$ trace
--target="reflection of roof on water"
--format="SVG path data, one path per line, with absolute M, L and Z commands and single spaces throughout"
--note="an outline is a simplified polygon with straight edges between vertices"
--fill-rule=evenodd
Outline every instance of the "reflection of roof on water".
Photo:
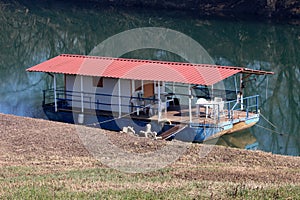
M 254 74 L 258 75 L 269 74 L 273 74 L 273 72 L 269 72 L 238 67 L 224 66 L 204 64 L 197 64 L 177 62 L 143 60 L 119 58 L 77 55 L 63 54 L 46 61 L 30 68 L 26 71 L 45 72 L 67 74 L 91 76 L 107 77 L 127 79 L 140 80 L 162 81 L 206 85 L 212 85 L 233 75 L 239 73 Z

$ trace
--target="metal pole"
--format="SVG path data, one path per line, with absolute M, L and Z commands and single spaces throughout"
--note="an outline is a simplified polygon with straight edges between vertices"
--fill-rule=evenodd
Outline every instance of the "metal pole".
M 230 103 L 228 101 L 227 105 L 228 113 L 228 119 L 231 119 L 231 112 L 230 114 L 231 110 L 230 107 Z
M 160 86 L 160 81 L 156 82 L 158 83 L 158 121 L 162 120 L 161 119 L 161 113 L 162 115 L 161 110 L 161 101 Z
M 172 87 L 172 93 L 175 94 L 175 82 L 173 82 Z
M 122 113 L 121 106 L 121 79 L 118 79 L 118 105 L 119 103 L 118 107 L 119 105 L 118 111 L 119 109 L 119 118 L 121 118 L 121 111 Z
M 234 83 L 235 87 L 236 95 L 238 94 L 237 83 L 236 76 L 234 76 Z
M 57 88 L 56 83 L 56 76 L 54 73 L 53 78 L 53 82 L 54 94 L 54 98 L 55 112 L 57 112 L 58 111 L 57 106 L 57 97 L 56 88 L 57 90 L 56 86 Z
M 167 97 L 165 96 L 164 96 L 163 100 L 164 98 L 164 103 L 165 117 L 167 116 Z M 161 82 L 163 83 L 163 90 L 164 94 L 166 94 L 166 83 L 165 82 Z
M 268 98 L 268 77 L 267 75 L 266 86 L 266 101 Z
M 212 101 L 214 97 L 214 85 L 211 86 L 212 90 L 211 99 Z
M 241 110 L 243 110 L 243 76 L 244 75 L 240 74 L 240 96 Z
M 135 91 L 135 80 L 131 80 L 132 90 L 132 95 Z
M 250 117 L 249 116 L 248 103 L 248 99 L 246 98 L 245 100 L 246 104 L 245 102 L 246 106 L 246 118 Z
M 83 114 L 84 110 L 84 104 L 83 89 L 83 76 L 80 76 L 80 81 L 81 95 L 81 111 Z
M 189 95 L 189 122 L 192 123 L 192 115 L 191 100 L 192 95 L 191 90 L 191 86 L 189 83 L 188 87 Z
M 258 114 L 258 105 L 259 107 L 258 103 L 259 104 L 258 100 L 259 102 L 258 95 L 256 95 L 256 114 Z

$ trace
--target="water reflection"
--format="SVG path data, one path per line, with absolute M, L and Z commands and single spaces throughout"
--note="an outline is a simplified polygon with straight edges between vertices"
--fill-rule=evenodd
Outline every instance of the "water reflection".
M 234 148 L 248 149 L 255 150 L 257 149 L 259 144 L 257 140 L 250 131 L 249 129 L 243 131 L 230 134 L 229 135 L 225 135 L 218 139 L 210 141 L 204 142 L 207 144 L 214 144 L 231 147 Z
M 299 113 L 300 80 L 299 75 L 300 47 L 300 27 L 286 24 L 259 23 L 250 21 L 232 21 L 200 19 L 183 12 L 150 11 L 140 10 L 124 10 L 113 8 L 86 8 L 82 5 L 64 5 L 67 3 L 55 4 L 45 6 L 40 3 L 22 5 L 17 3 L 4 4 L 0 5 L 0 77 L 0 97 L 0 112 L 36 117 L 44 117 L 41 111 L 41 90 L 51 86 L 51 82 L 47 75 L 35 73 L 27 74 L 25 69 L 47 59 L 62 53 L 87 54 L 98 44 L 109 37 L 122 31 L 145 26 L 165 27 L 182 32 L 199 42 L 219 64 L 245 66 L 250 68 L 275 71 L 276 75 L 267 80 L 263 77 L 258 78 L 256 82 L 247 85 L 248 92 L 261 94 L 261 113 L 277 127 L 274 127 L 263 118 L 259 124 L 267 129 L 256 127 L 250 129 L 252 134 L 256 137 L 261 149 L 283 154 L 299 155 L 300 150 Z M 179 59 L 165 53 L 152 53 L 143 55 L 147 58 L 155 59 L 159 55 L 171 60 Z

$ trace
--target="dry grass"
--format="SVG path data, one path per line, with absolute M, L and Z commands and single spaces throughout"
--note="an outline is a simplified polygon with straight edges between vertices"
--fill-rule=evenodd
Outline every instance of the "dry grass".
M 220 199 L 289 199 L 300 199 L 300 158 L 276 155 L 262 152 L 256 152 L 217 146 L 211 146 L 199 144 L 188 145 L 181 149 L 180 143 L 173 145 L 175 154 L 184 153 L 180 157 L 163 168 L 158 170 L 142 173 L 127 173 L 113 169 L 93 157 L 90 149 L 83 145 L 87 138 L 78 133 L 78 127 L 72 125 L 0 114 L 0 190 L 1 198 L 8 199 L 29 199 L 36 198 L 51 199 L 55 198 L 66 199 L 74 198 L 129 199 L 191 199 L 195 198 Z M 113 144 L 123 151 L 145 155 L 150 152 L 157 151 L 173 144 L 165 141 L 154 141 L 143 138 L 138 138 L 127 135 L 90 128 L 80 127 L 91 140 L 95 138 L 90 136 L 106 135 L 108 139 L 108 143 Z M 206 156 L 201 156 L 205 149 L 210 150 Z

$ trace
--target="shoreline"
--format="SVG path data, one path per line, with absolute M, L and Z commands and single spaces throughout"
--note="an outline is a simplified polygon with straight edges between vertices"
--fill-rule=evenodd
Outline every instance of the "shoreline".
M 20 116 L 9 114 L 0 113 L 0 134 L 4 134 L 6 136 L 10 134 L 11 135 L 22 133 L 22 137 L 27 134 L 30 135 L 34 133 L 42 133 L 43 137 L 49 134 L 50 138 L 54 135 L 51 135 L 52 128 L 55 128 L 61 131 L 64 130 L 67 134 L 68 137 L 62 139 L 68 139 L 69 134 L 76 137 L 71 140 L 77 140 L 79 146 L 82 145 L 78 136 L 77 130 L 79 126 L 80 127 L 87 130 L 99 132 L 99 134 L 103 134 L 108 135 L 108 137 L 112 136 L 112 139 L 119 139 L 123 136 L 128 140 L 132 141 L 136 139 L 139 143 L 140 141 L 145 142 L 157 143 L 158 147 L 173 141 L 156 140 L 152 140 L 149 138 L 138 137 L 123 133 L 101 129 L 99 128 L 89 127 L 82 125 L 68 124 L 68 123 L 52 121 L 47 119 L 35 118 Z M 201 143 L 192 143 L 191 142 L 192 146 L 203 145 L 215 146 L 217 148 L 226 148 L 233 149 L 237 151 L 255 152 L 259 152 L 265 154 L 277 156 L 290 157 L 295 157 L 300 159 L 300 156 L 284 155 L 278 154 L 274 154 L 270 152 L 266 152 L 259 150 L 248 150 L 240 148 L 236 148 L 227 146 L 217 145 L 213 145 L 214 143 L 203 144 Z M 60 137 L 65 137 L 59 133 L 55 133 Z M 120 146 L 127 144 L 118 144 Z M 46 127 L 49 126 L 49 128 Z
M 201 144 L 190 144 L 184 153 L 179 150 L 182 155 L 162 168 L 147 172 L 127 173 L 111 167 L 92 156 L 91 152 L 83 145 L 84 139 L 78 135 L 76 128 L 80 129 L 87 135 L 103 134 L 109 139 L 109 143 L 117 146 L 120 150 L 134 154 L 145 155 L 160 150 L 171 143 L 167 141 L 157 141 L 104 130 L 40 119 L 36 119 L 11 115 L 0 114 L 0 162 L 1 176 L 6 178 L 0 178 L 0 197 L 18 198 L 30 195 L 32 197 L 57 195 L 63 199 L 70 195 L 90 197 L 91 194 L 105 197 L 118 194 L 118 198 L 129 197 L 143 199 L 143 194 L 148 194 L 153 198 L 164 198 L 168 195 L 175 194 L 174 198 L 183 194 L 187 198 L 196 198 L 215 197 L 210 199 L 244 198 L 264 194 L 260 197 L 278 195 L 286 198 L 291 197 L 297 198 L 300 191 L 300 157 L 276 155 L 259 151 L 252 151 L 227 147 Z M 206 148 L 210 149 L 206 156 L 199 156 Z M 207 189 L 199 191 L 200 186 Z M 127 192 L 119 194 L 120 189 Z M 173 193 L 168 190 L 175 189 Z
M 273 1 L 263 1 L 259 0 L 251 1 L 242 1 L 244 0 L 234 1 L 229 0 L 221 1 L 202 1 L 194 0 L 190 1 L 182 0 L 165 0 L 161 1 L 141 0 L 90 0 L 86 1 L 81 0 L 73 2 L 77 3 L 83 3 L 89 7 L 93 7 L 112 6 L 120 7 L 137 9 L 141 8 L 148 9 L 167 10 L 171 11 L 178 10 L 186 11 L 195 13 L 201 16 L 216 17 L 229 17 L 242 18 L 246 16 L 251 16 L 256 19 L 258 17 L 264 19 L 279 19 L 283 20 L 290 19 L 300 19 L 300 2 L 296 0 L 289 0 L 285 1 L 281 0 Z M 54 1 L 44 0 L 41 2 L 43 3 L 50 4 Z

